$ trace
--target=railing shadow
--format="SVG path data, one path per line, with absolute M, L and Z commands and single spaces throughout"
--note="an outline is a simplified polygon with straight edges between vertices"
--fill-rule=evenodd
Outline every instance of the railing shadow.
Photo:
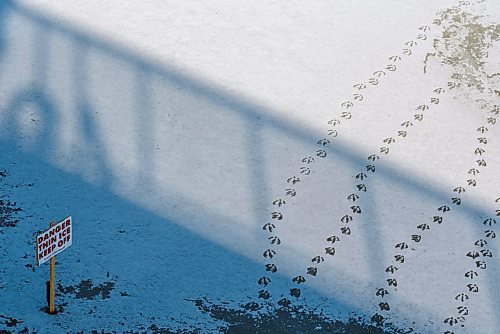
M 82 308 L 89 313 L 102 312 L 102 317 L 124 323 L 124 328 L 165 321 L 196 316 L 186 299 L 198 298 L 200 293 L 209 298 L 240 303 L 256 300 L 257 280 L 264 270 L 259 259 L 267 238 L 260 236 L 261 225 L 269 219 L 269 204 L 272 200 L 270 170 L 278 168 L 269 153 L 276 138 L 314 150 L 319 136 L 313 131 L 292 121 L 276 117 L 273 110 L 202 80 L 187 75 L 170 66 L 152 61 L 114 44 L 94 37 L 11 1 L 0 3 L 0 130 L 1 160 L 3 164 L 17 163 L 12 167 L 18 180 L 31 180 L 36 185 L 18 191 L 25 211 L 33 220 L 74 214 L 75 224 L 74 246 L 61 261 L 59 275 L 70 282 L 61 282 L 63 291 L 85 279 L 112 284 L 116 292 L 111 301 L 101 305 L 65 305 L 66 313 L 75 316 L 62 321 L 61 331 L 77 326 L 99 326 L 99 320 L 90 324 L 88 318 L 75 315 Z M 43 270 L 22 270 L 17 267 L 29 265 L 30 244 L 25 244 L 20 252 L 7 245 L 4 251 L 18 259 L 10 265 L 3 256 L 4 277 L 0 283 L 4 286 L 13 285 L 19 277 L 34 284 L 18 286 L 15 295 L 1 289 L 2 303 L 7 306 L 0 314 L 15 313 L 28 325 L 47 326 L 47 316 L 37 312 L 21 298 L 36 295 L 36 307 L 43 305 L 44 296 L 36 292 L 45 278 Z M 386 180 L 398 180 L 399 186 L 416 195 L 438 203 L 449 200 L 449 195 L 444 189 L 429 188 L 426 181 L 410 175 L 410 171 L 385 166 L 376 176 Z M 345 313 L 355 312 L 369 319 L 369 307 L 330 295 L 314 288 L 305 288 L 308 302 L 329 305 L 330 309 Z M 351 166 L 349 173 L 364 165 L 366 158 L 349 143 L 339 140 L 329 150 L 328 162 L 341 160 Z M 376 285 L 383 281 L 384 257 L 375 251 L 370 253 L 370 274 Z M 35 225 L 21 224 L 16 228 L 27 236 L 23 241 L 30 242 L 33 233 L 46 227 L 47 220 Z M 430 311 L 419 309 L 418 313 L 402 315 L 421 322 L 442 320 Z M 471 218 L 489 215 L 484 208 L 465 204 L 462 208 Z M 364 244 L 381 249 L 382 234 L 363 235 Z M 377 228 L 377 203 L 371 194 L 367 206 Z M 488 283 L 492 289 L 497 271 L 494 267 Z M 394 298 L 407 309 L 413 308 L 401 297 Z M 290 281 L 288 276 L 281 273 L 277 281 Z M 24 35 L 13 38 L 21 25 Z M 117 324 L 108 324 L 101 329 L 111 329 Z

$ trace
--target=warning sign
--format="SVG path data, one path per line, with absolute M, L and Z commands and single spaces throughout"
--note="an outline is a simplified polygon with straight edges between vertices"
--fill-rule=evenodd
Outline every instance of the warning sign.
M 54 225 L 47 230 L 36 237 L 36 256 L 38 265 L 42 264 L 68 247 L 72 245 L 72 221 L 71 216 Z

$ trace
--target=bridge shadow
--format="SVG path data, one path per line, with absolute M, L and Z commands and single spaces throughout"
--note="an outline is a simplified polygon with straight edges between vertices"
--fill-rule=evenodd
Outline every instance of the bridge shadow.
M 318 134 L 298 123 L 277 117 L 274 110 L 228 91 L 210 82 L 190 76 L 173 67 L 153 61 L 115 44 L 92 36 L 12 1 L 0 3 L 0 131 L 1 169 L 6 169 L 19 188 L 5 190 L 21 202 L 26 219 L 14 229 L 4 231 L 1 290 L 3 303 L 0 314 L 17 318 L 42 331 L 50 326 L 50 317 L 36 310 L 44 305 L 45 296 L 40 293 L 46 274 L 43 268 L 30 267 L 33 235 L 45 228 L 51 218 L 73 214 L 75 222 L 74 245 L 59 257 L 58 274 L 66 318 L 58 318 L 60 332 L 76 328 L 104 330 L 138 328 L 153 323 L 183 325 L 206 322 L 206 328 L 217 328 L 218 323 L 207 315 L 201 321 L 190 300 L 204 297 L 220 302 L 248 303 L 257 300 L 257 280 L 263 273 L 261 255 L 267 238 L 261 234 L 262 223 L 269 220 L 269 204 L 273 198 L 271 171 L 279 168 L 278 139 L 280 147 L 297 145 L 314 152 L 317 148 Z M 442 189 L 429 187 L 425 181 L 388 165 L 376 173 L 382 180 L 396 180 L 401 188 L 437 204 L 449 200 L 449 193 Z M 312 305 L 328 305 L 330 310 L 370 319 L 370 309 L 354 300 L 339 299 L 318 289 L 305 287 L 306 302 Z M 365 165 L 366 157 L 349 143 L 339 140 L 330 148 L 327 163 L 342 161 L 351 167 L 350 173 Z M 97 286 L 111 286 L 113 291 L 109 300 L 83 297 L 67 302 L 87 279 Z M 384 282 L 385 259 L 378 252 L 370 252 L 371 275 L 374 282 Z M 431 311 L 419 309 L 416 313 L 402 316 L 423 323 L 437 317 Z M 488 216 L 486 208 L 464 204 L 462 209 L 470 218 Z M 378 233 L 363 236 L 365 245 L 381 249 L 384 236 Z M 273 283 L 281 287 L 285 295 L 290 277 L 280 272 Z M 367 209 L 375 216 L 378 210 L 374 195 L 368 195 Z M 496 273 L 493 267 L 488 284 L 493 289 Z M 406 301 L 395 297 L 396 302 L 411 308 Z M 15 293 L 9 293 L 8 286 L 15 286 Z M 7 243 L 12 238 L 23 245 Z M 114 319 L 113 323 L 103 324 L 104 319 Z

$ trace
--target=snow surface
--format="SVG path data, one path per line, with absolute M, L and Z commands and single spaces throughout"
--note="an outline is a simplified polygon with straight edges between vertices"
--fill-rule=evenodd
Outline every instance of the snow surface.
M 494 311 L 500 300 L 496 286 L 500 265 L 493 221 L 500 210 L 499 152 L 497 116 L 500 90 L 500 3 L 496 1 L 338 1 L 334 2 L 262 1 L 63 1 L 0 1 L 0 168 L 3 211 L 21 209 L 8 215 L 14 226 L 0 225 L 0 329 L 18 332 L 24 328 L 41 333 L 147 331 L 151 324 L 175 330 L 196 327 L 209 334 L 226 325 L 197 309 L 193 301 L 201 298 L 223 304 L 261 303 L 287 297 L 296 304 L 319 309 L 339 320 L 357 316 L 369 322 L 382 316 L 404 332 L 494 334 L 500 326 L 500 318 Z M 35 267 L 34 237 L 52 221 L 71 215 L 74 221 L 73 246 L 57 256 L 58 303 L 61 312 L 53 317 L 44 312 L 48 266 Z M 300 298 L 290 297 L 290 289 L 300 289 Z M 275 264 L 278 272 L 266 271 L 265 264 Z M 334 235 L 341 239 L 332 245 L 327 239 Z M 335 255 L 325 253 L 326 247 L 335 247 Z M 381 310 L 381 302 L 390 304 L 390 310 Z M 397 262 L 396 255 L 404 255 L 404 263 Z M 310 262 L 319 255 L 325 262 Z M 464 277 L 472 270 L 478 277 Z M 306 273 L 316 267 L 316 276 Z M 390 294 L 380 297 L 381 288 Z

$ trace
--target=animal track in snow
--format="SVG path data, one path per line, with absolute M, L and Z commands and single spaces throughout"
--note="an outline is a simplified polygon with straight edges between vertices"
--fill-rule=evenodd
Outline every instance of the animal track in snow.
M 365 100 L 361 93 L 353 93 L 352 100 L 347 100 L 341 103 L 340 107 L 344 109 L 340 114 L 340 119 L 333 119 L 327 122 L 330 127 L 327 130 L 328 137 L 318 140 L 317 143 L 322 148 L 317 150 L 315 156 L 302 157 L 301 161 L 304 165 L 299 168 L 298 173 L 305 177 L 309 176 L 313 173 L 313 169 L 312 165 L 318 161 L 315 157 L 320 158 L 324 158 L 328 155 L 326 148 L 332 143 L 332 139 L 338 136 L 338 130 L 336 129 L 341 123 L 341 118 L 345 121 L 352 119 L 353 115 L 349 110 L 355 107 L 355 102 L 359 103 Z M 388 72 L 393 72 L 397 71 L 396 63 L 402 61 L 402 56 L 398 55 L 393 55 L 388 58 L 391 63 L 385 66 L 385 68 L 374 72 L 372 77 L 365 82 L 360 83 L 353 85 L 353 88 L 359 91 L 367 89 L 369 85 L 374 86 L 378 85 L 382 77 L 386 77 Z M 411 48 L 418 44 L 414 41 L 405 42 L 405 47 L 401 53 L 407 56 L 411 55 Z M 274 249 L 269 248 L 263 252 L 263 257 L 267 259 L 273 259 L 277 253 Z M 274 223 L 268 222 L 263 225 L 263 230 L 273 233 L 278 229 Z M 267 263 L 264 265 L 266 272 L 275 273 L 279 270 L 275 263 Z M 277 246 L 282 242 L 277 235 L 274 234 L 268 238 L 272 246 Z M 297 196 L 297 190 L 288 186 L 285 190 L 284 195 L 289 197 L 293 197 Z M 291 176 L 285 181 L 290 185 L 294 186 L 302 180 L 297 176 Z M 258 285 L 266 287 L 271 281 L 267 276 L 262 276 L 258 281 Z M 274 200 L 271 204 L 280 208 L 287 204 L 281 197 Z M 271 220 L 282 220 L 284 217 L 282 213 L 278 212 L 271 212 Z M 268 290 L 263 289 L 259 291 L 259 298 L 268 299 L 271 295 Z M 422 39 L 426 31 L 430 30 L 430 26 L 423 26 L 419 28 L 420 32 L 416 37 Z M 306 270 L 307 275 L 317 276 L 318 272 L 317 267 L 308 267 Z M 362 214 L 362 209 L 357 204 L 350 207 L 353 214 Z M 342 235 L 351 235 L 351 229 L 346 226 L 339 228 Z M 291 279 L 295 283 L 300 284 L 305 282 L 304 276 L 300 275 Z M 325 247 L 325 254 L 332 256 L 335 254 L 335 247 Z M 300 289 L 296 288 L 291 288 L 290 295 L 298 298 L 300 295 Z M 360 183 L 357 187 L 359 192 L 366 192 L 366 186 Z M 375 165 L 368 165 L 366 168 L 367 172 L 375 172 Z M 319 263 L 324 261 L 323 257 L 317 256 L 311 261 Z M 381 154 L 389 154 L 389 148 L 381 148 Z M 369 160 L 374 161 L 380 158 L 375 154 L 369 157 Z M 406 133 L 398 135 L 406 137 Z M 330 239 L 334 242 L 340 239 Z M 274 242 L 272 242 L 279 239 L 280 243 Z
M 427 101 L 415 107 L 413 117 L 402 122 L 394 134 L 386 137 L 376 153 L 371 154 L 366 158 L 371 162 L 353 177 L 359 181 L 346 197 L 349 202 L 350 213 L 340 217 L 339 233 L 325 237 L 327 245 L 323 247 L 323 252 L 310 258 L 312 265 L 305 268 L 305 273 L 292 278 L 292 283 L 299 285 L 288 292 L 292 297 L 299 298 L 301 294 L 300 285 L 306 283 L 306 277 L 314 277 L 321 276 L 320 265 L 331 257 L 338 256 L 338 247 L 342 240 L 356 231 L 355 224 L 355 216 L 363 214 L 363 208 L 357 202 L 362 194 L 368 191 L 367 184 L 363 181 L 376 172 L 377 168 L 375 163 L 383 156 L 389 155 L 393 145 L 399 145 L 418 124 L 424 121 L 427 112 L 441 103 L 440 95 L 449 90 L 459 89 L 470 86 L 462 72 L 458 71 L 453 74 L 445 87 L 436 87 Z M 339 125 L 357 116 L 353 111 L 359 103 L 366 101 L 363 91 L 379 84 L 381 80 L 386 80 L 389 73 L 397 70 L 402 57 L 412 55 L 412 48 L 425 42 L 429 37 L 424 33 L 430 30 L 430 26 L 421 26 L 416 39 L 406 42 L 401 55 L 393 55 L 389 57 L 390 63 L 383 68 L 373 72 L 373 76 L 365 81 L 354 85 L 355 92 L 350 99 L 344 101 L 339 105 L 343 109 L 337 118 L 331 119 L 328 123 L 327 136 L 317 141 L 320 148 L 315 154 L 301 159 L 302 165 L 297 172 L 302 176 L 291 176 L 286 181 L 285 196 L 293 197 L 297 196 L 301 180 L 313 177 L 315 164 L 328 155 L 328 148 L 339 134 Z M 375 296 L 382 299 L 389 294 L 391 289 L 398 286 L 397 273 L 405 262 L 405 253 L 411 251 L 414 245 L 420 243 L 425 235 L 434 228 L 432 224 L 441 225 L 445 220 L 447 213 L 463 203 L 460 195 L 467 190 L 463 184 L 455 188 L 449 202 L 435 207 L 436 213 L 430 217 L 432 223 L 421 223 L 416 226 L 417 231 L 409 236 L 409 241 L 398 242 L 394 247 L 399 251 L 393 256 L 394 262 L 384 269 L 389 276 L 386 280 L 387 286 L 376 290 Z M 472 152 L 477 158 L 474 165 L 468 172 L 467 187 L 476 187 L 478 183 L 475 177 L 481 169 L 487 167 L 486 150 L 488 126 L 496 124 L 496 118 L 488 118 L 488 124 L 478 127 L 478 147 Z M 448 55 L 442 48 L 454 48 L 453 43 L 449 43 L 445 38 L 437 38 L 432 46 L 437 50 L 426 57 L 424 64 L 424 72 L 427 68 L 428 61 L 434 57 L 439 57 L 444 64 L 460 67 L 465 60 L 454 54 L 455 50 L 451 50 Z M 485 248 L 487 241 L 479 238 L 474 245 L 483 249 L 468 254 L 467 258 L 474 257 L 473 268 L 464 275 L 466 279 L 474 280 L 487 266 L 487 261 L 477 257 L 488 258 L 492 256 L 492 252 Z M 458 305 L 456 314 L 444 319 L 443 324 L 451 327 L 462 324 L 471 311 L 466 305 Z M 460 14 L 461 8 L 471 3 L 462 1 L 459 6 L 452 7 L 440 13 L 434 23 L 439 26 L 446 32 L 449 27 L 445 13 L 452 16 Z M 385 299 L 377 302 L 380 313 L 393 311 L 393 308 Z M 265 263 L 266 272 L 276 273 L 278 269 L 273 259 L 273 263 Z M 475 282 L 466 284 L 469 293 L 476 293 L 480 290 Z M 267 249 L 263 255 L 269 260 L 278 254 L 275 250 Z M 377 312 L 372 318 L 374 322 L 382 324 L 386 318 Z M 266 299 L 272 297 L 267 288 L 259 291 L 259 297 Z M 281 244 L 281 239 L 274 235 L 268 238 L 272 246 Z M 484 231 L 484 238 L 495 238 L 495 232 L 492 228 Z M 281 197 L 273 201 L 273 205 L 279 208 L 287 203 Z M 466 301 L 470 296 L 464 292 L 457 295 L 457 300 Z M 280 228 L 268 222 L 263 229 L 268 230 L 272 226 L 272 232 Z M 472 83 L 486 91 L 490 85 L 483 83 Z M 464 14 L 462 19 L 466 20 L 477 19 Z M 265 287 L 270 283 L 270 279 L 262 279 L 258 282 L 266 282 Z M 495 224 L 489 220 L 485 224 Z M 485 31 L 497 31 L 493 28 Z M 281 215 L 282 221 L 287 218 Z M 272 241 L 280 240 L 279 244 Z M 500 209 L 495 212 L 500 215 Z M 446 334 L 453 333 L 447 330 Z M 500 108 L 493 106 L 494 110 Z

